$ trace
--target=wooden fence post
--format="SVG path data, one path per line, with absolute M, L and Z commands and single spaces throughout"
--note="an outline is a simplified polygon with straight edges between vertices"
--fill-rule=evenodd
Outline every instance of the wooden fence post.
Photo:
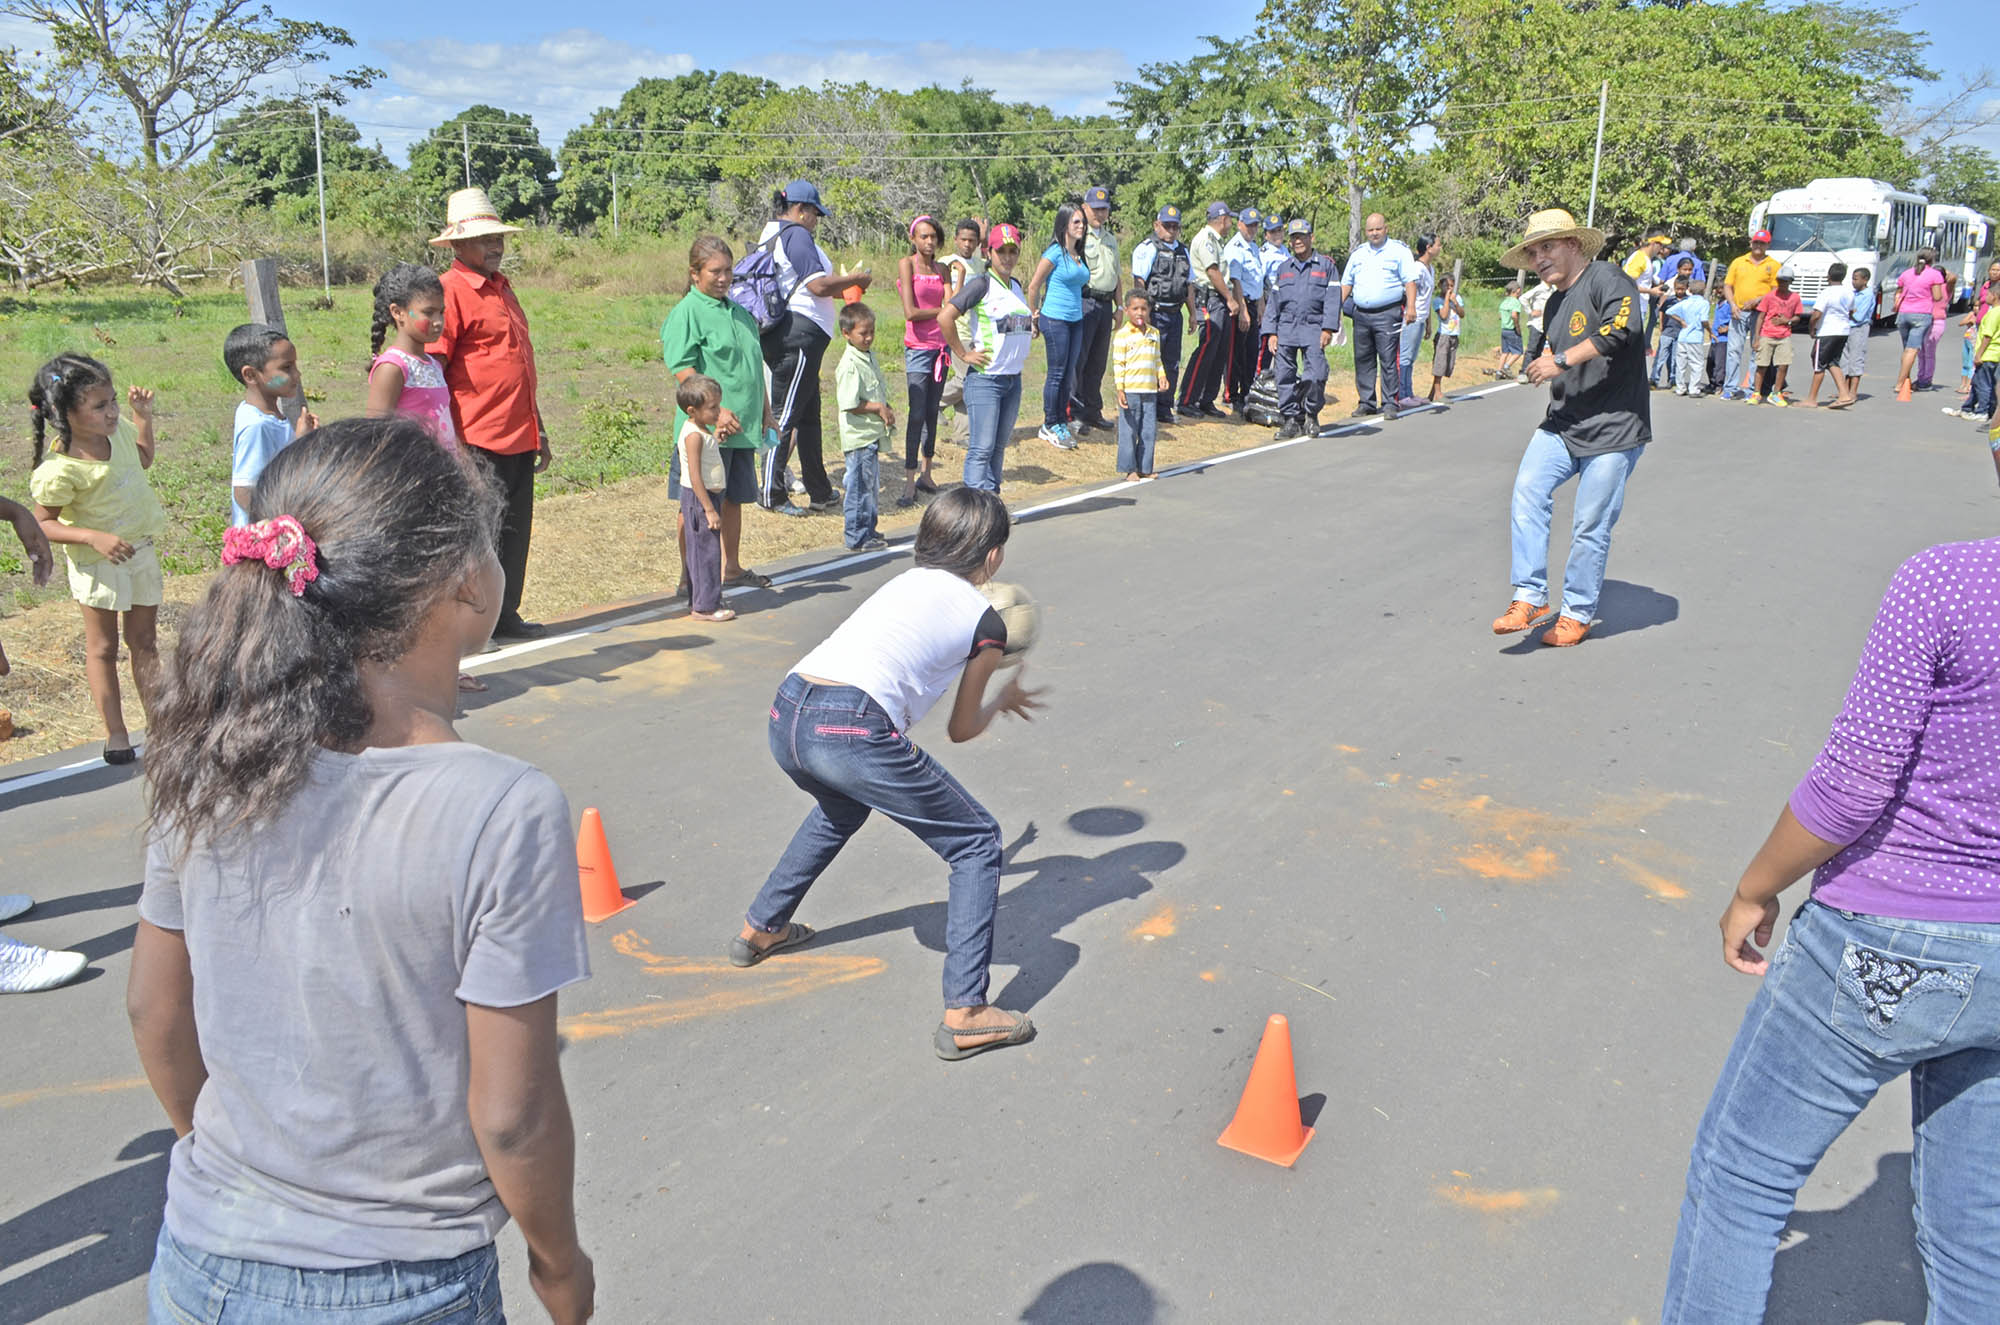
M 247 261 L 241 266 L 250 321 L 270 326 L 281 332 L 287 331 L 279 290 L 277 263 L 275 258 L 266 257 Z M 287 421 L 295 426 L 304 407 L 303 391 L 281 398 L 279 407 Z

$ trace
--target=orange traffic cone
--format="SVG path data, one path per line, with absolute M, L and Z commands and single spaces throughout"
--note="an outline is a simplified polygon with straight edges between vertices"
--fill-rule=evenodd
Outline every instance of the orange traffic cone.
M 1895 397 L 1897 401 L 1906 403 L 1912 401 L 1912 386 L 1908 380 L 1904 380 L 1899 383 Z
M 583 916 L 589 923 L 598 923 L 636 904 L 622 893 L 598 809 L 588 807 L 583 814 L 577 847 Z
M 1235 1117 L 1218 1139 L 1220 1145 L 1290 1168 L 1314 1134 L 1314 1129 L 1303 1126 L 1299 1109 L 1288 1024 L 1283 1014 L 1270 1016 Z

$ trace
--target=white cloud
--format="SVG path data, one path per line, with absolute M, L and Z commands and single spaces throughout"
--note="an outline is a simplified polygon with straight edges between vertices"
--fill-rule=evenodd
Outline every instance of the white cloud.
M 737 68 L 788 85 L 816 86 L 825 82 L 867 82 L 874 86 L 906 91 L 933 84 L 953 89 L 968 79 L 976 87 L 990 89 L 1003 101 L 1029 101 L 1076 114 L 1104 111 L 1119 79 L 1129 79 L 1134 69 L 1126 55 L 1117 49 L 1064 47 L 1012 50 L 930 41 L 859 40 L 842 43 L 830 50 L 773 53 L 740 62 Z
M 409 144 L 448 117 L 478 102 L 533 117 L 543 143 L 553 150 L 569 130 L 586 121 L 595 110 L 610 105 L 642 78 L 675 76 L 693 71 L 697 63 L 687 54 L 662 52 L 577 27 L 521 43 L 473 42 L 449 38 L 371 42 L 363 59 L 384 66 L 387 78 L 354 98 L 346 111 L 362 128 L 364 140 L 380 139 L 393 158 L 403 158 Z

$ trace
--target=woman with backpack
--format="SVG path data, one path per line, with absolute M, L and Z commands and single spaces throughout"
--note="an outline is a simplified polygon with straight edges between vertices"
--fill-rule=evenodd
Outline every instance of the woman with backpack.
M 791 458 L 796 452 L 811 511 L 840 511 L 842 498 L 834 492 L 823 465 L 820 393 L 821 362 L 835 331 L 836 301 L 850 288 L 866 290 L 872 278 L 868 273 L 836 276 L 831 259 L 816 242 L 816 229 L 828 213 L 814 184 L 798 178 L 773 195 L 774 218 L 759 237 L 759 248 L 768 248 L 778 270 L 778 290 L 786 311 L 762 332 L 763 357 L 772 374 L 772 393 L 780 444 L 766 459 L 762 481 L 762 504 L 777 513 L 802 517 L 810 511 L 791 507 L 783 476 Z

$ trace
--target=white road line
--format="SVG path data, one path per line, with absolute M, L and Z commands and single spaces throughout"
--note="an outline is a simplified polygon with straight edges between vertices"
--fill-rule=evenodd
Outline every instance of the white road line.
M 1186 474 L 1320 440 L 1339 437 L 1381 426 L 1371 418 L 1325 428 L 1316 436 L 1304 436 L 1184 463 L 1158 472 L 1153 479 L 1130 484 L 1122 480 L 1010 512 L 1015 521 L 1068 507 L 1099 497 L 1132 490 L 1164 478 Z M 597 624 L 506 646 L 462 661 L 461 667 L 470 673 L 566 643 L 663 617 L 680 608 L 678 598 L 658 606 L 642 609 Z M 886 549 L 858 553 L 772 575 L 773 588 L 907 554 L 912 542 L 894 542 Z M 104 767 L 100 756 L 0 782 L 0 797 Z M 1467 401 L 1515 387 L 1510 381 L 1454 399 Z M 756 591 L 759 586 L 739 585 L 724 589 L 724 598 Z M 1402 413 L 1413 414 L 1439 408 L 1429 401 Z

